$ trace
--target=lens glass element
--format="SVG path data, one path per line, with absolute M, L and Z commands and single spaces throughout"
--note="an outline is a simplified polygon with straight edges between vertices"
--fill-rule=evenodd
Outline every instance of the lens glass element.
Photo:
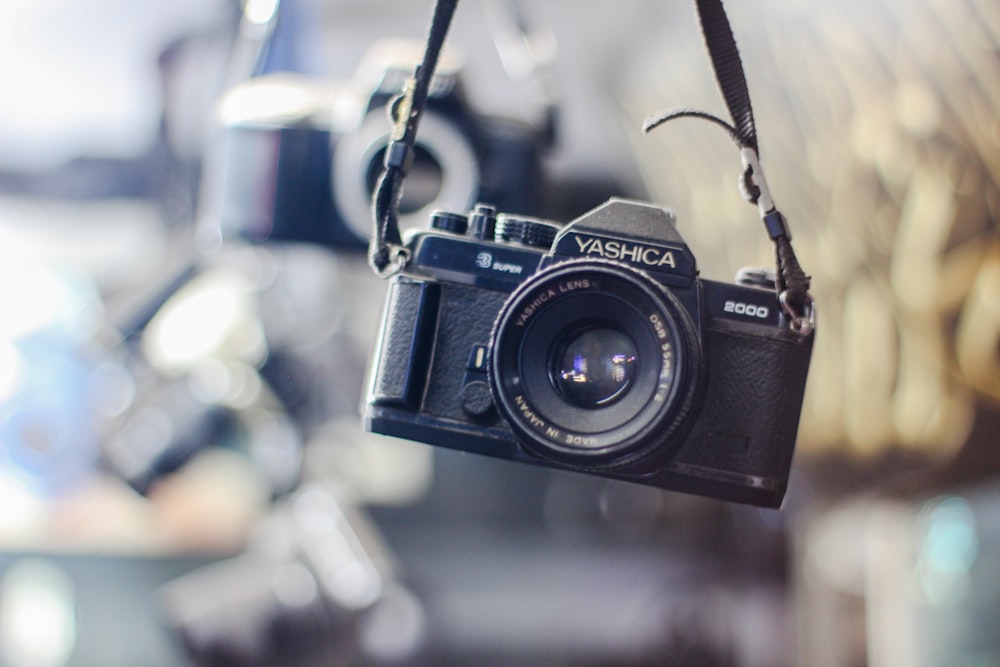
M 556 346 L 550 377 L 557 391 L 567 400 L 580 407 L 590 409 L 609 405 L 625 395 L 631 385 L 636 373 L 638 350 L 629 336 L 619 330 L 602 326 L 595 326 L 582 330 L 576 329 L 564 337 L 565 343 Z

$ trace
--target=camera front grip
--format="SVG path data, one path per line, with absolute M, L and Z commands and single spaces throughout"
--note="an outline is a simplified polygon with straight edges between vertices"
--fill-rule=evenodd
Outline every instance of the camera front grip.
M 376 355 L 372 361 L 367 400 L 389 405 L 397 405 L 412 410 L 419 409 L 434 345 L 435 321 L 441 297 L 440 285 L 432 282 L 415 282 L 396 277 L 390 284 L 385 302 L 379 336 L 375 346 Z

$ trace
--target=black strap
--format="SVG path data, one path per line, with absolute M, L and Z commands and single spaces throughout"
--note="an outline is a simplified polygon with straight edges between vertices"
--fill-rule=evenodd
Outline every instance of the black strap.
M 695 0 L 705 43 L 711 59 L 718 84 L 738 133 L 741 145 L 750 147 L 759 153 L 756 130 L 750 98 L 742 64 L 737 45 L 721 0 Z
M 732 120 L 732 124 L 708 112 L 687 108 L 673 109 L 653 116 L 645 121 L 643 128 L 646 133 L 668 121 L 684 117 L 693 117 L 708 120 L 724 128 L 739 146 L 744 166 L 740 181 L 740 190 L 746 200 L 758 207 L 763 223 L 776 248 L 776 293 L 795 330 L 807 333 L 813 329 L 813 301 L 809 292 L 811 279 L 802 269 L 795 255 L 786 221 L 774 203 L 760 165 L 758 140 L 749 93 L 740 55 L 723 5 L 722 0 L 695 0 L 702 31 L 718 84 Z
M 414 160 L 414 148 L 417 128 L 426 103 L 431 82 L 458 0 L 436 0 L 434 11 L 423 58 L 402 94 L 390 104 L 389 111 L 394 127 L 385 155 L 384 170 L 378 181 L 373 198 L 374 234 L 369 245 L 369 263 L 380 276 L 399 271 L 408 261 L 408 250 L 402 245 L 398 222 L 398 209 L 404 180 Z
M 766 229 L 776 248 L 776 291 L 794 329 L 807 334 L 813 329 L 813 301 L 809 292 L 810 280 L 799 264 L 791 244 L 791 237 L 784 217 L 774 204 L 760 166 L 757 133 L 744 71 L 736 42 L 721 0 L 695 0 L 704 37 L 719 87 L 727 105 L 733 125 L 708 112 L 689 109 L 675 109 L 652 117 L 644 123 L 644 131 L 648 132 L 666 121 L 682 117 L 696 117 L 709 120 L 725 128 L 740 148 L 744 166 L 739 187 L 744 197 L 758 207 Z M 408 249 L 402 244 L 398 223 L 398 208 L 402 183 L 413 161 L 415 136 L 439 55 L 457 5 L 457 0 L 436 0 L 423 60 L 403 92 L 389 107 L 394 128 L 385 156 L 385 169 L 378 182 L 373 199 L 375 230 L 369 249 L 369 263 L 379 275 L 389 275 L 402 269 L 409 260 Z

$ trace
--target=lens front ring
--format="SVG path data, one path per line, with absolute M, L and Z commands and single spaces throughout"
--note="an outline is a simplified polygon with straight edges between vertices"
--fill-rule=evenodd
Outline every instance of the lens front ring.
M 532 276 L 514 292 L 501 309 L 491 336 L 489 377 L 497 407 L 523 446 L 541 456 L 567 465 L 609 470 L 629 466 L 653 456 L 668 456 L 684 428 L 700 386 L 701 353 L 693 323 L 676 296 L 641 271 L 612 261 L 593 259 L 563 261 Z M 619 387 L 568 389 L 552 370 L 564 365 L 562 357 L 571 343 L 589 331 L 612 332 L 616 345 L 634 346 L 635 356 L 628 380 Z M 571 370 L 569 381 L 585 382 L 620 372 L 612 366 L 608 371 Z M 598 359 L 608 356 L 602 350 L 582 355 Z

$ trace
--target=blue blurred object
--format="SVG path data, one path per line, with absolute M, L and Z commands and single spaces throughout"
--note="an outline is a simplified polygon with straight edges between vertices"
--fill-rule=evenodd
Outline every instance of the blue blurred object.
M 97 407 L 89 398 L 88 386 L 95 363 L 88 350 L 101 318 L 102 307 L 96 291 L 88 281 L 63 271 L 25 265 L 8 267 L 0 278 L 0 299 L 5 305 L 4 319 L 0 329 L 0 464 L 3 472 L 43 494 L 56 494 L 70 488 L 93 468 L 97 459 Z
M 91 469 L 96 459 L 96 436 L 95 419 L 86 402 L 87 381 L 91 366 L 87 359 L 64 340 L 46 331 L 29 337 L 16 345 L 24 371 L 24 377 L 15 393 L 0 405 L 0 457 L 4 470 L 33 488 L 47 494 L 61 491 L 70 487 Z

